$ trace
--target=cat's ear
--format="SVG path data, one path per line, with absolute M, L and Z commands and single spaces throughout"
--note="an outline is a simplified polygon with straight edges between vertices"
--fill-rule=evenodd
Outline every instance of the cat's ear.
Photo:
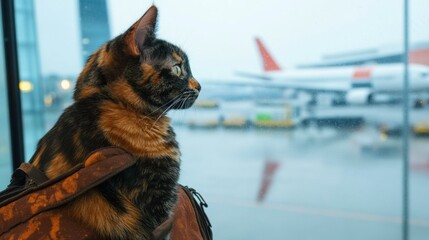
M 141 18 L 130 27 L 127 31 L 125 37 L 126 44 L 128 48 L 131 55 L 135 56 L 139 56 L 141 51 L 146 43 L 154 39 L 155 35 L 156 25 L 158 12 L 157 8 L 153 5 L 152 5 Z

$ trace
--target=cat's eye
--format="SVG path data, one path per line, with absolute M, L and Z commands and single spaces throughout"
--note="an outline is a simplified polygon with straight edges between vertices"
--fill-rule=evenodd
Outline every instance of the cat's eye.
M 172 67 L 172 73 L 178 77 L 180 77 L 182 75 L 182 71 L 180 66 L 178 65 L 176 65 Z

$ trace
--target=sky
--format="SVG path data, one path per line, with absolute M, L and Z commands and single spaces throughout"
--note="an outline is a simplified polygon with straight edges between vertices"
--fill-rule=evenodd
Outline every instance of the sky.
M 389 45 L 401 45 L 403 40 L 403 0 L 267 0 L 261 1 L 239 0 L 179 0 L 161 0 L 153 1 L 131 0 L 107 0 L 110 28 L 113 37 L 123 32 L 142 15 L 153 2 L 159 7 L 158 37 L 169 41 L 181 47 L 189 56 L 192 70 L 197 79 L 227 79 L 235 77 L 234 72 L 238 70 L 249 70 L 255 72 L 261 70 L 261 63 L 254 40 L 255 36 L 260 36 L 280 65 L 285 68 L 292 68 L 298 64 L 318 62 L 323 55 Z M 35 4 L 42 75 L 54 73 L 65 75 L 77 75 L 82 67 L 77 0 L 36 0 Z M 426 14 L 429 10 L 429 0 L 411 0 L 410 13 L 410 33 L 411 41 L 429 41 L 429 19 Z

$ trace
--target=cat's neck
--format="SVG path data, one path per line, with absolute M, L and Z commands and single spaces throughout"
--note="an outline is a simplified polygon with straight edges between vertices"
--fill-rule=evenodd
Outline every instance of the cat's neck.
M 112 100 L 118 102 L 120 106 L 122 106 L 132 111 L 140 114 L 144 116 L 153 117 L 157 118 L 161 115 L 157 114 L 156 108 L 145 102 L 134 92 L 132 88 L 125 79 L 121 78 L 108 84 L 103 90 L 103 95 L 105 95 Z
M 177 147 L 169 144 L 170 140 L 175 136 L 171 133 L 170 120 L 165 114 L 156 116 L 148 116 L 132 110 L 120 103 L 111 101 L 106 101 L 99 106 L 100 112 L 99 125 L 101 130 L 109 142 L 130 152 L 137 156 L 143 157 L 156 158 L 167 156 L 175 156 L 176 160 L 179 160 L 179 151 Z

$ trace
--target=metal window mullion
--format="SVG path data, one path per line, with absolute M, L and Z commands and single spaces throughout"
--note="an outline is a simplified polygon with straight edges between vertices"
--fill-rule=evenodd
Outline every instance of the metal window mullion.
M 403 154 L 402 158 L 403 162 L 402 167 L 402 176 L 403 180 L 402 185 L 403 196 L 402 217 L 402 240 L 409 240 L 409 133 L 410 127 L 409 122 L 409 0 L 404 0 L 404 42 L 404 59 L 403 57 L 404 65 L 403 100 L 403 144 L 402 149 Z
M 9 120 L 12 154 L 12 165 L 13 169 L 17 169 L 24 160 L 24 153 L 23 130 L 21 104 L 19 85 L 19 73 L 17 49 L 15 19 L 14 4 L 14 0 L 1 0 L 3 31 L 5 56 L 6 70 L 8 103 L 9 113 Z

